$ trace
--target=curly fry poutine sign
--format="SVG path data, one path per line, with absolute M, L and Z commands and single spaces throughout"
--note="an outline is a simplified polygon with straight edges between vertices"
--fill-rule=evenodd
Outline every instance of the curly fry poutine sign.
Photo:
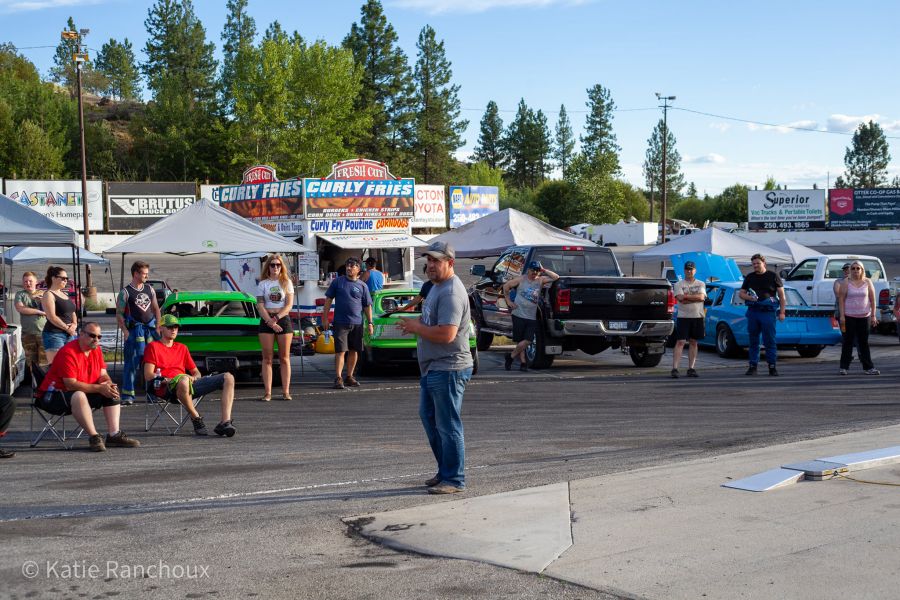
M 363 218 L 412 218 L 414 214 L 414 179 L 395 179 L 385 164 L 365 159 L 358 159 L 335 164 L 329 177 L 321 179 L 304 179 L 303 188 L 306 219 Z

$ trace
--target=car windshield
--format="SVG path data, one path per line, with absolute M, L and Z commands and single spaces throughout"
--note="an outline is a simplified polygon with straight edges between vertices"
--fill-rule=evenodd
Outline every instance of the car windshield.
M 256 318 L 257 314 L 255 305 L 249 302 L 233 301 L 211 301 L 197 300 L 190 302 L 180 302 L 173 304 L 166 309 L 166 313 L 175 315 L 179 318 L 194 317 L 233 317 Z
M 596 251 L 568 250 L 549 250 L 540 250 L 535 253 L 533 259 L 540 261 L 544 268 L 552 271 L 562 276 L 570 275 L 579 276 L 621 276 L 612 252 Z
M 388 313 L 397 311 L 403 308 L 415 300 L 418 294 L 393 294 L 389 296 L 382 296 L 379 301 L 379 305 L 376 307 L 376 311 L 380 314 Z

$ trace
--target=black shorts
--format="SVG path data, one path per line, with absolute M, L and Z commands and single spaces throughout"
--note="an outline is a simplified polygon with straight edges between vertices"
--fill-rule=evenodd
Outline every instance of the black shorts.
M 276 332 L 261 318 L 258 331 L 260 333 L 278 335 L 293 334 L 293 327 L 289 316 L 285 316 L 277 320 L 277 324 L 282 328 L 282 332 Z
M 704 318 L 684 318 L 680 317 L 676 319 L 675 340 L 701 340 L 705 335 Z
M 349 350 L 357 352 L 363 352 L 363 324 L 332 324 L 334 339 L 336 353 L 345 352 Z
M 36 400 L 37 407 L 54 415 L 71 414 L 71 398 L 77 392 L 69 391 L 65 392 L 58 390 L 53 392 L 46 392 L 43 396 Z M 87 397 L 89 405 L 92 409 L 97 409 L 108 406 L 120 405 L 120 400 L 108 398 L 98 393 L 88 393 Z
M 521 341 L 533 341 L 536 333 L 537 320 L 527 319 L 515 315 L 511 315 L 513 324 L 513 341 L 517 343 Z

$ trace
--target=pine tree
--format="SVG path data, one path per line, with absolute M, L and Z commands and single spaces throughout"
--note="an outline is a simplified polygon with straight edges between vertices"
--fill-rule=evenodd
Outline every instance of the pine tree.
M 454 163 L 452 153 L 464 143 L 461 137 L 469 122 L 460 118 L 459 85 L 451 84 L 452 76 L 451 63 L 446 58 L 443 41 L 437 42 L 434 29 L 427 25 L 421 30 L 417 44 L 418 53 L 414 76 L 416 87 L 416 110 L 414 151 L 420 181 L 424 183 L 447 183 Z
M 530 185 L 534 189 L 544 181 L 552 168 L 551 158 L 553 150 L 551 133 L 546 115 L 539 109 L 533 116 L 528 128 L 528 142 L 530 169 Z
M 363 70 L 362 89 L 355 102 L 356 110 L 368 113 L 371 118 L 371 125 L 356 144 L 357 154 L 386 162 L 396 161 L 399 153 L 411 144 L 413 116 L 412 110 L 413 94 L 413 83 L 406 55 L 398 46 L 398 37 L 393 27 L 386 18 L 379 0 L 368 0 L 361 8 L 360 24 L 353 23 L 350 32 L 343 41 L 343 46 L 351 51 L 355 61 Z
M 874 188 L 884 186 L 887 182 L 887 169 L 891 158 L 886 137 L 879 124 L 871 120 L 867 123 L 862 123 L 854 134 L 851 145 L 845 152 L 844 162 L 847 169 L 843 177 L 838 179 L 842 187 L 859 188 Z
M 484 162 L 492 169 L 501 168 L 505 163 L 505 156 L 503 150 L 503 122 L 496 102 L 490 100 L 480 123 L 480 132 L 477 145 L 471 159 L 475 162 Z
M 140 77 L 131 42 L 126 37 L 122 43 L 112 38 L 103 45 L 97 56 L 95 67 L 104 76 L 107 82 L 105 92 L 114 98 L 121 100 L 134 100 L 138 98 L 140 89 Z
M 559 117 L 556 125 L 554 141 L 555 143 L 553 157 L 557 162 L 562 172 L 562 178 L 567 178 L 569 166 L 573 157 L 575 144 L 574 134 L 564 104 L 560 107 Z
M 533 117 L 533 112 L 522 97 L 518 105 L 516 115 L 507 128 L 503 138 L 502 147 L 507 160 L 507 175 L 513 188 L 525 188 L 528 184 L 529 158 L 527 145 L 529 134 L 528 130 Z
M 646 185 L 653 190 L 662 190 L 662 167 L 663 157 L 662 140 L 665 127 L 663 120 L 660 120 L 648 140 L 648 148 L 645 154 L 645 160 L 643 164 L 643 169 Z M 684 177 L 680 170 L 681 158 L 676 148 L 676 138 L 669 127 L 666 137 L 666 176 L 667 198 L 670 203 L 676 201 L 680 196 L 685 184 Z
M 613 113 L 615 109 L 615 104 L 611 97 L 610 91 L 598 83 L 588 90 L 588 100 L 585 104 L 589 110 L 585 125 L 585 133 L 581 138 L 581 151 L 590 167 L 613 168 L 615 173 L 619 171 L 618 156 L 619 149 L 612 126 Z
M 685 198 L 699 199 L 697 187 L 693 181 L 689 183 Z
M 235 83 L 236 62 L 242 52 L 246 52 L 253 47 L 256 34 L 255 20 L 247 12 L 247 7 L 249 0 L 228 0 L 226 4 L 227 17 L 222 34 L 223 57 L 220 78 L 220 96 L 222 100 L 223 108 L 227 114 L 232 114 L 234 110 L 233 88 Z

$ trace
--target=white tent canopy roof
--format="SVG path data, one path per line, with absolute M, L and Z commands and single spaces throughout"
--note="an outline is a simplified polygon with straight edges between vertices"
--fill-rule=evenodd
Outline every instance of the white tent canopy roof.
M 724 231 L 717 228 L 710 227 L 691 234 L 637 253 L 633 255 L 633 261 L 652 260 L 667 260 L 671 255 L 689 252 L 705 252 L 735 259 L 739 263 L 748 264 L 753 255 L 758 253 L 764 255 L 769 263 L 775 263 L 786 264 L 792 261 L 790 254 L 785 252 L 779 252 L 767 246 Z
M 72 247 L 45 247 L 17 246 L 7 251 L 3 258 L 4 264 L 23 265 L 71 264 L 73 257 Z M 78 254 L 80 264 L 105 265 L 110 261 L 80 247 Z
M 143 231 L 107 250 L 112 253 L 170 253 L 174 254 L 268 252 L 299 253 L 311 251 L 305 247 L 270 231 L 206 199 L 202 199 L 155 223 Z
M 518 245 L 562 245 L 597 246 L 593 242 L 554 227 L 532 216 L 514 209 L 504 210 L 484 216 L 461 227 L 444 233 L 430 239 L 429 243 L 440 241 L 450 243 L 455 249 L 458 258 L 497 256 L 508 247 Z
M 805 259 L 819 256 L 823 256 L 823 254 L 813 249 L 788 239 L 783 239 L 768 246 L 777 251 L 789 254 L 791 256 L 793 264 L 798 264 Z
M 0 246 L 17 246 L 21 245 L 36 246 L 72 246 L 78 244 L 78 237 L 74 230 L 60 224 L 30 208 L 19 203 L 0 193 Z

